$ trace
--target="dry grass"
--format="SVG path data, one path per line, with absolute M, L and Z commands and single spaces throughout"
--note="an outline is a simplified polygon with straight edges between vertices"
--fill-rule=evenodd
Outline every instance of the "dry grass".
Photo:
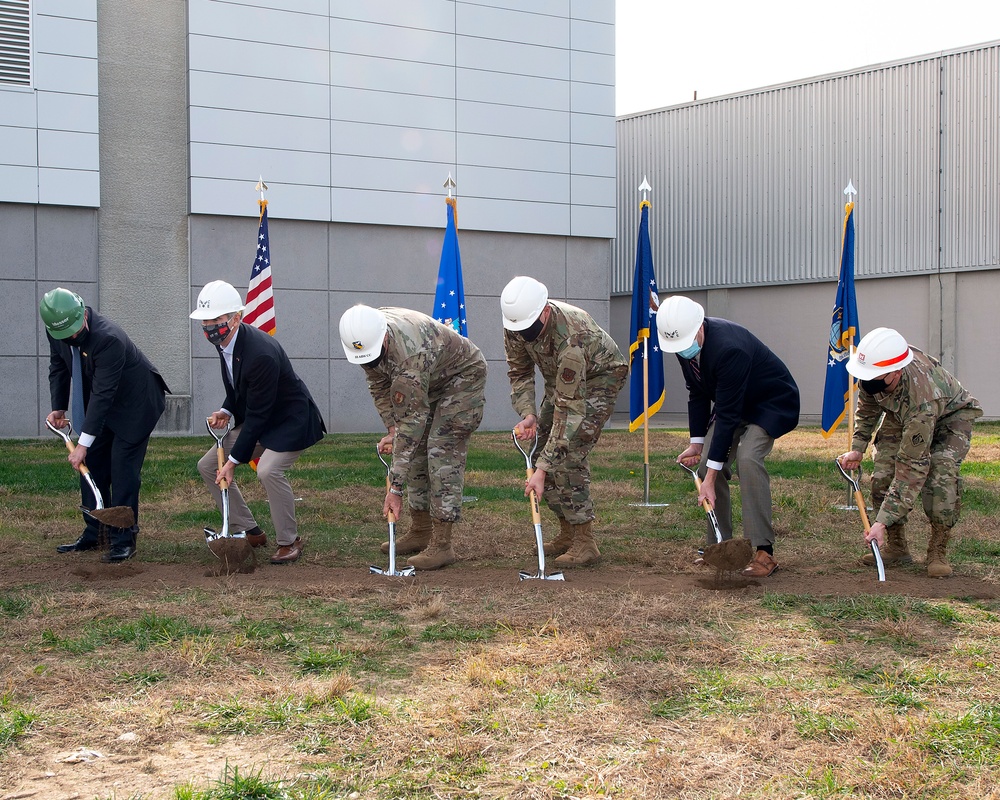
M 857 566 L 859 519 L 834 507 L 847 498 L 842 479 L 824 466 L 841 450 L 808 430 L 781 439 L 772 459 L 781 569 L 767 585 L 714 591 L 689 564 L 705 526 L 688 477 L 669 462 L 687 439 L 680 431 L 653 431 L 653 493 L 667 508 L 637 508 L 636 436 L 605 435 L 593 459 L 604 566 L 568 574 L 566 584 L 518 583 L 516 569 L 534 563 L 528 502 L 519 496 L 524 464 L 503 434 L 478 434 L 466 491 L 481 498 L 467 507 L 457 542 L 463 561 L 440 573 L 395 581 L 366 575 L 367 563 L 382 563 L 381 475 L 365 462 L 361 437 L 330 440 L 292 479 L 302 488 L 301 525 L 311 532 L 302 564 L 261 568 L 254 575 L 203 576 L 212 558 L 196 536 L 215 519 L 194 479 L 182 477 L 205 444 L 188 440 L 154 443 L 149 459 L 178 462 L 177 472 L 150 470 L 139 562 L 99 569 L 89 556 L 55 557 L 50 547 L 74 531 L 73 495 L 24 483 L 1 491 L 0 535 L 8 560 L 0 575 L 0 797 L 168 798 L 221 777 L 226 762 L 286 782 L 287 796 L 559 798 L 990 798 L 1000 782 L 1000 623 L 995 555 L 1000 526 L 990 504 L 997 428 L 986 425 L 972 452 L 958 579 L 928 584 L 917 566 L 896 573 L 883 589 Z M 83 746 L 104 754 L 95 762 L 68 764 L 56 759 Z M 265 502 L 255 481 L 244 478 L 246 496 L 258 510 Z M 922 543 L 926 526 L 918 511 L 912 526 L 914 543 Z M 44 449 L 25 443 L 24 460 L 46 457 Z

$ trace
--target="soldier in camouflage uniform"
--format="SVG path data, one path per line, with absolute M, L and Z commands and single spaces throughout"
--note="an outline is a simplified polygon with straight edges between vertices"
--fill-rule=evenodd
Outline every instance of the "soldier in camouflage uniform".
M 973 421 L 984 413 L 979 403 L 936 359 L 910 346 L 894 329 L 878 328 L 865 335 L 847 365 L 847 370 L 861 381 L 852 450 L 839 458 L 843 468 L 850 470 L 859 467 L 868 444 L 875 434 L 874 467 L 871 486 L 873 506 L 879 510 L 866 539 L 885 547 L 883 558 L 887 565 L 912 562 L 905 534 L 905 522 L 919 495 L 931 526 L 926 562 L 927 574 L 936 578 L 953 574 L 946 555 L 951 528 L 958 522 L 961 505 L 960 466 L 970 446 Z M 873 556 L 867 556 L 867 563 L 873 563 Z
M 508 283 L 501 296 L 505 347 L 513 408 L 522 418 L 514 430 L 518 439 L 538 438 L 534 473 L 526 483 L 525 494 L 534 491 L 560 519 L 560 534 L 543 548 L 561 566 L 586 565 L 598 561 L 601 555 L 591 528 L 595 516 L 590 495 L 590 472 L 588 457 L 610 415 L 628 374 L 628 364 L 612 338 L 583 310 L 565 303 L 548 300 L 547 287 L 532 278 L 520 276 Z M 544 381 L 544 394 L 540 411 L 536 408 L 535 381 L 536 366 Z
M 422 313 L 402 308 L 375 308 L 359 305 L 347 310 L 340 321 L 340 334 L 349 361 L 363 365 L 370 392 L 388 433 L 379 443 L 380 452 L 391 452 L 390 483 L 382 511 L 400 517 L 404 484 L 411 516 L 411 527 L 396 543 L 399 554 L 419 553 L 407 560 L 407 564 L 421 570 L 437 569 L 457 561 L 452 545 L 452 525 L 460 519 L 468 443 L 483 417 L 487 363 L 478 347 L 459 333 Z M 389 542 L 384 542 L 381 550 L 388 554 Z

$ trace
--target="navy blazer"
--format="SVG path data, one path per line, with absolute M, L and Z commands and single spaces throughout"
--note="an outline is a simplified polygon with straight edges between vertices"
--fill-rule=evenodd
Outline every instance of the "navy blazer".
M 233 353 L 233 381 L 230 380 L 224 357 L 220 349 L 219 354 L 226 393 L 224 407 L 233 414 L 236 425 L 242 425 L 242 429 L 231 451 L 231 457 L 243 464 L 250 461 L 257 443 L 274 452 L 291 452 L 304 450 L 321 439 L 326 431 L 320 412 L 304 382 L 298 377 L 280 343 L 268 334 L 252 326 L 240 323 Z
M 98 436 L 106 428 L 125 441 L 137 444 L 149 437 L 165 407 L 165 395 L 169 389 L 155 367 L 117 324 L 87 307 L 89 333 L 83 338 L 80 350 L 85 419 L 76 421 L 76 431 Z M 72 350 L 68 339 L 56 340 L 46 332 L 50 348 L 49 384 L 53 410 L 68 410 L 72 372 Z
M 736 431 L 743 421 L 760 426 L 774 439 L 796 428 L 800 410 L 800 399 L 797 385 L 783 362 L 747 329 L 735 323 L 720 318 L 705 318 L 704 343 L 699 356 L 700 382 L 696 377 L 690 360 L 678 357 L 689 393 L 688 414 L 691 437 L 705 437 L 714 413 L 714 432 L 708 455 L 709 460 L 725 463 Z

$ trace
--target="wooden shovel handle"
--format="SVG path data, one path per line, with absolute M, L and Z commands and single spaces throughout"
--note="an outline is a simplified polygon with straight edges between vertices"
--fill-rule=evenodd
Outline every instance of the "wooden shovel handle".
M 702 483 L 696 472 L 693 472 L 696 489 L 700 495 L 701 491 Z M 706 513 L 713 511 L 713 507 L 706 498 L 702 500 L 702 506 Z
M 64 439 L 64 443 L 68 450 L 71 455 L 75 450 L 75 446 L 71 439 Z M 79 466 L 79 470 L 81 474 L 89 476 L 90 472 L 86 464 L 81 462 Z
M 866 534 L 870 531 L 870 522 L 865 508 L 866 502 L 861 491 L 857 489 L 854 493 L 855 501 L 858 507 L 864 526 L 864 530 Z
M 533 489 L 530 493 L 531 512 L 533 522 L 536 526 L 541 524 L 541 520 L 538 497 Z M 529 479 L 533 476 L 535 469 L 529 467 L 526 471 L 527 478 Z
M 220 472 L 223 468 L 226 460 L 221 444 L 216 448 L 217 452 L 217 461 L 218 469 Z M 224 478 L 220 484 L 220 489 L 224 491 L 228 489 L 228 483 Z
M 390 508 L 387 515 L 387 520 L 390 525 L 396 522 L 396 518 Z M 390 476 L 387 471 L 386 480 L 386 493 L 389 494 L 391 493 L 391 481 Z

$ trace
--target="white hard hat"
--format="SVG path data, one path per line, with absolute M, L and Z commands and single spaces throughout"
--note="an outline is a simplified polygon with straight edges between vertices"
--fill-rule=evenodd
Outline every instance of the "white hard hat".
M 519 331 L 530 327 L 540 316 L 548 301 L 548 292 L 545 285 L 533 278 L 525 276 L 519 276 L 512 279 L 501 292 L 500 303 L 504 328 L 513 331 Z
M 243 311 L 245 307 L 238 291 L 230 284 L 219 279 L 206 284 L 199 294 L 196 304 L 196 309 L 189 315 L 191 319 L 200 320 L 211 320 L 227 314 Z
M 387 328 L 387 320 L 385 314 L 378 309 L 360 304 L 346 310 L 340 319 L 339 328 L 342 344 L 348 361 L 357 364 L 365 364 L 377 358 L 381 353 Z
M 658 338 L 661 350 L 670 353 L 676 353 L 684 350 L 692 345 L 705 318 L 704 308 L 696 302 L 684 296 L 671 296 L 658 307 L 656 319 Z
M 881 327 L 872 330 L 861 339 L 854 354 L 848 360 L 846 368 L 851 375 L 861 380 L 870 380 L 904 367 L 913 360 L 912 352 L 904 338 L 896 331 L 889 328 Z

